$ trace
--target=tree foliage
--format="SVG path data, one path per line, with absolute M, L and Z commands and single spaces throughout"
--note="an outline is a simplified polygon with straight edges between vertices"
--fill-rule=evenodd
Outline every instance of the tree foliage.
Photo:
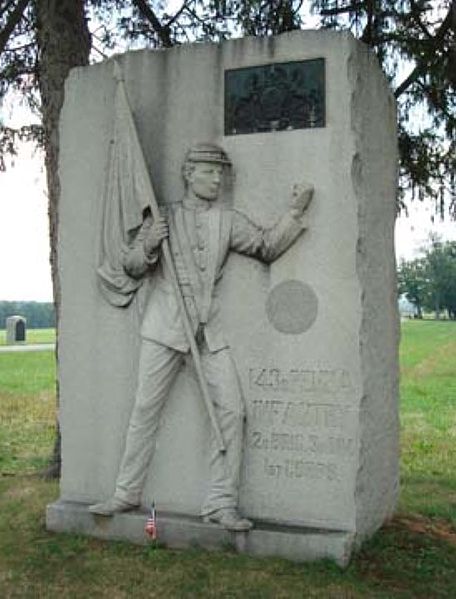
M 54 305 L 49 302 L 12 301 L 0 301 L 0 328 L 4 328 L 6 320 L 10 316 L 19 315 L 24 317 L 27 322 L 27 327 L 32 328 L 51 328 L 55 326 L 55 318 Z
M 398 268 L 399 292 L 406 294 L 407 299 L 415 304 L 420 316 L 424 308 L 435 313 L 438 318 L 442 311 L 447 311 L 449 318 L 456 320 L 456 242 L 442 242 L 436 238 L 431 238 L 430 246 L 424 250 L 423 255 L 411 261 L 403 261 Z
M 221 40 L 242 34 L 253 35 L 269 35 L 306 27 L 311 11 L 322 28 L 349 30 L 375 52 L 384 71 L 393 86 L 398 103 L 398 139 L 401 159 L 400 170 L 402 193 L 398 199 L 399 205 L 403 205 L 405 189 L 411 189 L 420 199 L 432 198 L 440 215 L 448 210 L 456 216 L 455 185 L 455 114 L 456 52 L 454 44 L 455 8 L 450 0 L 185 0 L 173 10 L 176 4 L 157 0 L 77 0 L 73 2 L 53 0 L 0 0 L 0 102 L 7 92 L 14 90 L 36 111 L 42 111 L 43 93 L 43 79 L 48 69 L 43 51 L 41 34 L 47 23 L 40 16 L 61 10 L 61 19 L 70 21 L 73 28 L 79 28 L 80 55 L 91 55 L 91 61 L 97 61 L 117 50 L 133 47 L 167 47 L 192 41 Z M 33 137 L 42 142 L 46 139 L 38 127 L 16 130 L 4 128 L 0 136 L 0 154 L 14 153 L 18 140 Z M 59 42 L 65 31 L 64 26 L 53 32 L 57 54 L 69 50 Z M 88 18 L 88 23 L 78 22 L 78 12 Z M 0 158 L 0 168 L 4 168 L 4 160 Z
M 416 306 L 418 317 L 421 318 L 423 309 L 426 302 L 427 290 L 427 285 L 424 259 L 420 258 L 410 261 L 402 261 L 398 270 L 398 276 L 399 294 L 405 294 L 408 300 Z
M 435 310 L 437 316 L 441 310 L 447 310 L 450 318 L 456 319 L 456 242 L 451 242 L 443 243 L 436 239 L 433 239 L 430 249 L 426 251 L 425 258 L 428 277 L 429 292 L 427 298 L 427 308 Z
M 322 14 L 324 27 L 336 28 L 345 27 L 355 32 L 356 36 L 374 50 L 385 73 L 392 85 L 398 104 L 398 139 L 401 162 L 400 167 L 402 199 L 404 190 L 411 187 L 421 199 L 431 196 L 436 202 L 437 211 L 443 216 L 446 200 L 448 200 L 450 212 L 455 215 L 454 192 L 455 147 L 454 143 L 455 125 L 455 84 L 456 58 L 454 44 L 455 10 L 452 1 L 406 0 L 369 0 L 361 2 L 354 0 L 315 0 L 314 7 Z M 408 69 L 408 75 L 398 76 L 406 65 Z

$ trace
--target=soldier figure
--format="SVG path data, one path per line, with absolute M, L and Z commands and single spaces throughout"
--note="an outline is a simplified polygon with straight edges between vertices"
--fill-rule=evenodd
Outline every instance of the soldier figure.
M 89 508 L 92 513 L 106 515 L 131 510 L 138 506 L 149 463 L 152 458 L 161 413 L 172 385 L 189 351 L 189 342 L 185 334 L 179 309 L 166 266 L 161 259 L 161 243 L 168 236 L 179 284 L 198 345 L 204 374 L 227 451 L 221 453 L 213 438 L 210 462 L 211 484 L 201 511 L 205 521 L 215 522 L 229 530 L 246 531 L 252 527 L 252 523 L 238 514 L 238 489 L 242 453 L 245 410 L 237 373 L 222 329 L 217 289 L 229 251 L 234 251 L 270 263 L 290 247 L 305 228 L 301 218 L 313 195 L 312 186 L 295 185 L 290 206 L 277 223 L 269 229 L 261 228 L 240 212 L 217 204 L 224 168 L 231 164 L 223 149 L 213 144 L 197 144 L 188 151 L 183 168 L 186 191 L 182 202 L 171 205 L 168 217 L 154 220 L 146 211 L 143 222 L 124 253 L 123 266 L 129 278 L 136 280 L 149 276 L 155 277 L 155 286 L 147 302 L 141 328 L 141 344 L 137 391 L 114 495 L 106 501 Z

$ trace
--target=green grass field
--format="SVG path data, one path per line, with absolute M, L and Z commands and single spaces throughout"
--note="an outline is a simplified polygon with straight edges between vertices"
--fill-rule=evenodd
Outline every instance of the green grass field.
M 107 543 L 78 536 L 47 533 L 44 526 L 44 506 L 58 496 L 57 484 L 45 482 L 34 475 L 44 464 L 52 446 L 55 412 L 53 385 L 55 375 L 52 351 L 33 354 L 0 354 L 0 575 L 0 597 L 104 597 L 125 598 L 129 597 L 298 598 L 317 597 L 333 599 L 367 597 L 389 598 L 393 597 L 456 598 L 456 322 L 412 321 L 402 324 L 401 367 L 402 489 L 397 517 L 374 536 L 353 559 L 345 571 L 328 562 L 299 565 L 276 559 L 257 559 L 229 552 L 209 553 L 197 550 L 177 552 L 151 546 L 144 548 L 122 543 Z
M 55 328 L 49 328 L 47 329 L 26 329 L 26 343 L 28 344 L 55 343 Z M 6 332 L 3 328 L 0 332 L 0 346 L 6 345 Z
M 54 433 L 56 406 L 55 391 L 55 359 L 53 350 L 52 351 L 0 353 L 0 472 L 3 476 L 14 474 L 26 474 L 34 472 L 46 464 L 52 444 Z
M 404 323 L 401 347 L 401 439 L 402 453 L 401 457 L 402 487 L 400 510 L 415 511 L 427 516 L 438 516 L 448 518 L 456 527 L 456 323 L 448 322 L 425 321 Z

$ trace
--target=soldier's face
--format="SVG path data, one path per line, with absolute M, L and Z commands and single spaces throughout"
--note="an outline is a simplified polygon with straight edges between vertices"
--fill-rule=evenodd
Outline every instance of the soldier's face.
M 201 199 L 212 201 L 217 199 L 220 187 L 222 181 L 223 167 L 222 165 L 214 163 L 199 162 L 194 164 L 193 168 L 187 175 L 187 182 L 189 187 L 196 196 Z

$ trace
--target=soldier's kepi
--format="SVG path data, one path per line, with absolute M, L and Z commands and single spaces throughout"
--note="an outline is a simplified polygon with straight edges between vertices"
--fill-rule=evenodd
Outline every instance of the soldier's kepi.
M 88 509 L 95 514 L 108 515 L 132 509 L 139 505 L 144 482 L 153 453 L 162 410 L 172 385 L 183 364 L 190 345 L 170 276 L 161 251 L 163 241 L 169 238 L 176 274 L 193 335 L 196 339 L 204 377 L 211 391 L 210 399 L 221 430 L 225 451 L 219 451 L 216 435 L 212 430 L 209 491 L 200 510 L 205 521 L 217 523 L 230 530 L 247 531 L 253 524 L 238 513 L 239 474 L 242 458 L 245 412 L 241 389 L 229 346 L 224 335 L 216 292 L 228 254 L 232 251 L 256 258 L 265 263 L 271 263 L 292 245 L 305 228 L 302 217 L 312 198 L 313 186 L 304 184 L 293 186 L 290 206 L 272 228 L 260 227 L 238 210 L 222 206 L 217 202 L 223 179 L 223 170 L 232 163 L 223 149 L 211 142 L 194 145 L 187 153 L 183 167 L 185 194 L 182 202 L 171 202 L 168 218 L 160 217 L 153 219 L 148 211 L 144 212 L 142 223 L 132 234 L 127 248 L 121 253 L 123 274 L 135 282 L 154 276 L 155 285 L 145 308 L 142 323 L 137 391 L 128 429 L 126 443 L 113 497 Z M 98 272 L 103 285 L 104 274 L 102 266 Z

